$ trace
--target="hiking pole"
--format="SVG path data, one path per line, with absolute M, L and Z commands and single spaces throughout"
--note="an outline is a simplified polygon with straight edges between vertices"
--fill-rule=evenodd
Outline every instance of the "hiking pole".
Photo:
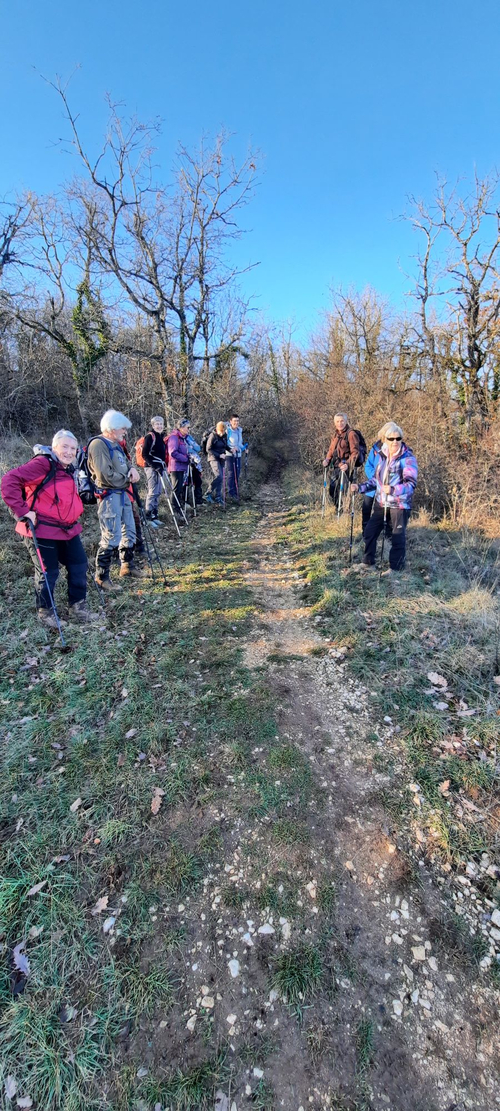
M 34 525 L 30 518 L 23 518 L 28 528 L 35 547 L 46 588 L 50 601 L 52 610 L 57 626 L 61 642 L 61 649 L 64 653 L 70 651 L 70 647 L 65 640 L 63 634 L 61 625 L 48 579 L 48 574 L 39 547 Z
M 387 496 L 385 496 L 384 509 L 383 527 L 382 536 L 382 542 L 380 559 L 379 578 L 379 585 L 382 574 L 383 564 L 384 549 L 386 533 L 387 517 Z
M 337 518 L 340 518 L 342 502 L 343 494 L 343 487 L 344 473 L 342 470 L 340 474 L 339 494 L 338 499 L 337 514 Z
M 222 501 L 224 512 L 226 508 L 226 459 L 224 458 L 222 462 L 223 471 L 222 482 Z
M 185 498 L 185 508 L 188 503 L 189 489 L 191 489 L 191 504 L 193 511 L 193 516 L 196 517 L 197 516 L 196 507 L 194 486 L 193 473 L 193 464 L 190 462 L 188 466 L 188 481 L 186 485 Z
M 169 475 L 168 471 L 160 473 L 160 478 L 164 491 L 171 506 L 172 514 L 174 515 L 173 506 L 169 497 L 167 488 L 165 482 L 165 475 L 168 482 L 170 489 L 172 502 L 174 498 L 180 513 L 184 520 L 186 525 L 189 523 L 181 503 L 175 491 Z M 177 525 L 177 521 L 175 523 L 180 537 L 180 532 Z M 175 515 L 174 520 L 175 522 Z
M 137 484 L 132 483 L 133 492 L 138 508 L 139 515 L 144 532 L 144 536 L 146 544 L 146 557 L 151 570 L 152 577 L 155 578 L 152 553 L 153 553 L 158 564 L 165 586 L 169 586 L 166 574 L 154 537 L 144 510 L 143 504 L 137 488 Z
M 323 470 L 323 482 L 322 499 L 321 514 L 324 519 L 326 510 L 326 501 L 327 479 L 327 466 Z
M 177 522 L 172 504 L 169 495 L 168 491 L 163 478 L 163 476 L 161 473 L 160 479 L 166 498 L 167 502 L 179 539 L 181 538 L 180 530 Z
M 354 493 L 351 493 L 351 518 L 350 533 L 349 550 L 349 554 L 348 565 L 351 566 L 352 564 L 353 534 L 354 522 L 354 501 L 355 497 Z
M 237 499 L 239 503 L 240 498 L 239 491 L 239 487 L 237 475 L 236 458 L 233 454 L 232 460 L 233 466 L 233 471 L 235 486 L 237 494 Z

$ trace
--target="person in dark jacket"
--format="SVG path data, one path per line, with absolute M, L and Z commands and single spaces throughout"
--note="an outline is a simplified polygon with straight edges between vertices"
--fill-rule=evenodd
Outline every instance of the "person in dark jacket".
M 2 477 L 1 486 L 2 497 L 17 519 L 16 531 L 24 540 L 35 568 L 35 593 L 38 618 L 46 627 L 58 631 L 46 585 L 29 528 L 24 519 L 29 519 L 35 528 L 39 547 L 47 573 L 48 582 L 53 596 L 61 565 L 66 568 L 69 610 L 70 616 L 82 622 L 93 621 L 97 616 L 89 612 L 86 601 L 87 589 L 87 557 L 80 538 L 82 527 L 80 520 L 84 507 L 77 491 L 74 475 L 74 466 L 78 445 L 76 437 L 68 430 L 62 429 L 54 435 L 51 448 L 41 449 L 30 462 L 9 471 Z
M 339 493 L 339 486 L 343 474 L 347 477 L 352 475 L 358 462 L 360 444 L 358 434 L 350 427 L 346 413 L 337 413 L 334 418 L 335 431 L 331 440 L 327 454 L 323 462 L 323 467 L 327 468 L 332 462 L 333 466 L 333 474 L 330 480 L 329 493 L 333 501 L 337 502 Z
M 188 419 L 182 418 L 167 438 L 168 465 L 168 471 L 172 488 L 172 507 L 179 523 L 185 522 L 180 511 L 183 504 L 183 489 L 185 476 L 189 466 L 189 451 L 186 441 L 190 425 Z
M 212 503 L 213 499 L 219 505 L 223 505 L 222 492 L 224 469 L 226 457 L 231 454 L 228 444 L 225 422 L 221 421 L 217 423 L 215 430 L 210 433 L 207 440 L 206 447 L 207 456 L 213 477 L 209 491 L 207 495 L 207 501 Z
M 156 416 L 151 419 L 151 430 L 145 435 L 142 452 L 145 463 L 145 474 L 147 482 L 147 493 L 145 510 L 147 519 L 157 527 L 161 525 L 158 514 L 158 505 L 162 487 L 160 476 L 164 471 L 166 463 L 166 445 L 164 437 L 164 421 L 162 416 Z
M 412 451 L 404 442 L 402 429 L 392 421 L 383 426 L 384 438 L 373 478 L 364 483 L 351 485 L 351 491 L 365 494 L 368 490 L 373 489 L 375 493 L 375 502 L 372 514 L 365 528 L 365 553 L 362 565 L 365 569 L 374 566 L 377 540 L 384 527 L 384 523 L 390 518 L 392 529 L 391 545 L 389 553 L 389 567 L 391 572 L 404 570 L 406 549 L 406 528 L 411 509 L 413 494 L 417 483 L 418 471 L 417 461 Z

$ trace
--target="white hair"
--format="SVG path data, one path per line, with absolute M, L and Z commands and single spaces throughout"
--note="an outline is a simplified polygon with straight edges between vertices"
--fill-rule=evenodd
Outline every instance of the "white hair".
M 72 440 L 78 445 L 77 437 L 70 431 L 66 429 L 60 429 L 53 436 L 51 445 L 52 449 L 55 449 L 60 440 L 64 438 L 68 438 Z
M 130 420 L 122 413 L 111 409 L 106 411 L 101 420 L 100 425 L 101 432 L 110 431 L 115 431 L 122 428 L 130 429 L 132 425 Z
M 152 426 L 154 422 L 158 421 L 162 421 L 163 425 L 165 423 L 164 421 L 164 417 L 161 415 L 157 415 L 152 417 L 150 421 L 150 422 Z
M 338 418 L 342 419 L 348 424 L 349 422 L 347 414 L 340 412 L 341 413 L 336 413 L 334 416 L 334 423 Z
M 394 421 L 389 421 L 380 429 L 379 434 L 379 439 L 386 440 L 387 436 L 391 433 L 399 435 L 403 440 L 403 430 Z

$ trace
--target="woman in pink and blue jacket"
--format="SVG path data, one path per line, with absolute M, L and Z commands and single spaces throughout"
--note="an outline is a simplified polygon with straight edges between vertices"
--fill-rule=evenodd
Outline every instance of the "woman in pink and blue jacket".
M 405 565 L 406 545 L 406 528 L 411 509 L 413 494 L 417 483 L 418 469 L 416 458 L 410 448 L 404 443 L 402 429 L 393 422 L 388 422 L 381 431 L 383 439 L 374 475 L 364 483 L 351 485 L 351 491 L 365 494 L 369 490 L 375 490 L 373 511 L 364 531 L 365 549 L 363 564 L 366 568 L 375 565 L 377 539 L 389 519 L 392 528 L 391 545 L 389 555 L 390 571 L 402 571 Z

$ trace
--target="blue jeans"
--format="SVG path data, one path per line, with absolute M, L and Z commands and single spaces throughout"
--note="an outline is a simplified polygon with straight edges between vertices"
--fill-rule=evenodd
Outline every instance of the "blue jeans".
M 151 467 L 145 467 L 145 474 L 147 482 L 147 492 L 145 509 L 147 513 L 151 513 L 157 516 L 160 495 L 162 491 L 162 487 L 158 471 Z
M 53 597 L 59 573 L 59 563 L 67 569 L 68 603 L 72 605 L 86 598 L 87 586 L 86 576 L 87 572 L 87 557 L 79 534 L 70 540 L 46 539 L 38 538 L 38 545 L 44 563 L 51 592 Z M 51 609 L 51 603 L 44 576 L 41 570 L 40 564 L 33 541 L 28 537 L 24 541 L 34 565 L 35 571 L 35 592 L 37 609 Z

